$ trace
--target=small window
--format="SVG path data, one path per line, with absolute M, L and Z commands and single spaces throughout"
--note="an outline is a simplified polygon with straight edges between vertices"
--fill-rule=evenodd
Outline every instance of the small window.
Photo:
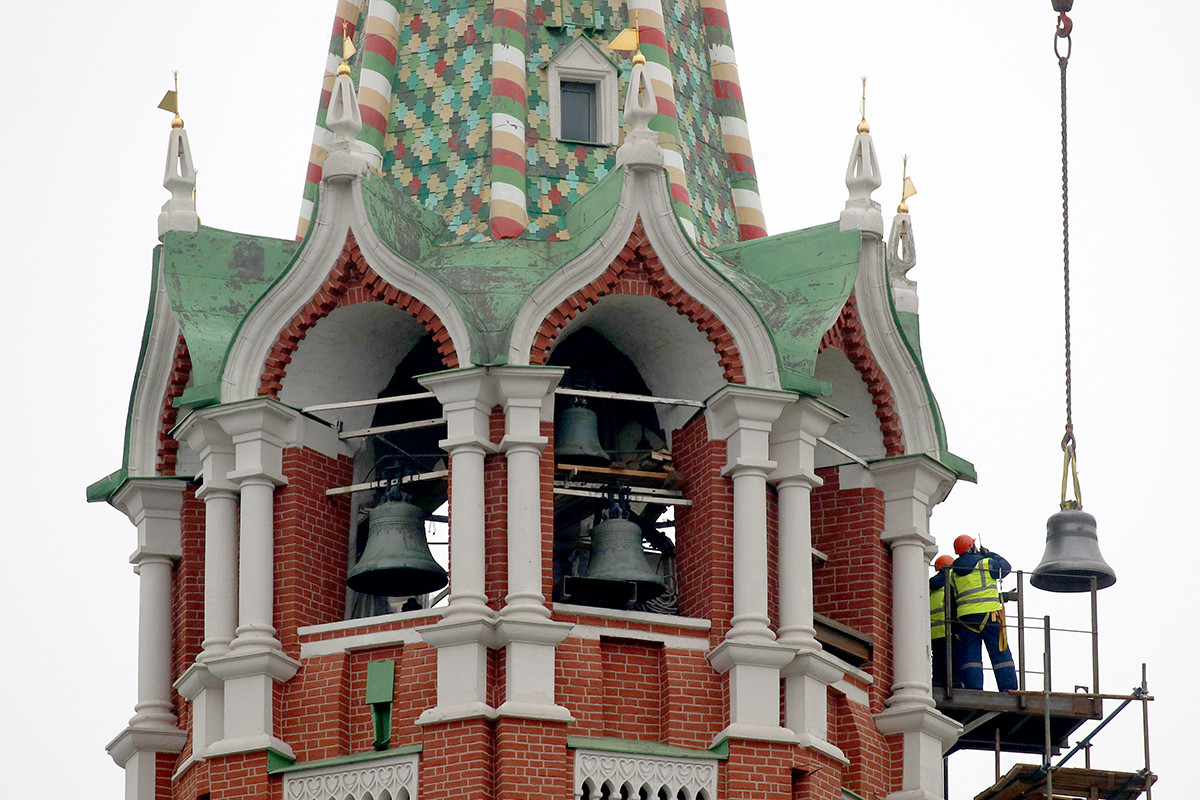
M 551 138 L 568 142 L 609 146 L 617 144 L 619 139 L 618 116 L 618 77 L 615 64 L 592 42 L 585 36 L 577 36 L 545 65 Z
M 597 142 L 599 139 L 597 127 L 597 84 L 589 82 L 563 81 L 560 83 L 561 93 L 561 139 L 583 142 Z

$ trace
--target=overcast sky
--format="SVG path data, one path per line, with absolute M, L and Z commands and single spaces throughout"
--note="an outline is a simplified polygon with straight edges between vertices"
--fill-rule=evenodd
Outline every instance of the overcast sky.
M 4 127 L 3 248 L 8 304 L 0 324 L 4 416 L 11 434 L 3 460 L 5 555 L 0 561 L 0 743 L 3 796 L 86 794 L 104 800 L 122 797 L 123 776 L 102 748 L 126 724 L 135 701 L 137 580 L 128 564 L 135 530 L 116 510 L 83 503 L 84 487 L 120 466 L 123 425 L 144 319 L 170 117 L 155 107 L 176 68 L 199 181 L 198 206 L 205 225 L 283 238 L 294 233 L 335 1 L 67 3 L 7 8 L 13 49 Z M 1054 17 L 1049 0 L 867 2 L 728 0 L 769 231 L 779 233 L 836 220 L 845 199 L 844 174 L 858 116 L 860 76 L 869 76 L 867 115 L 885 174 L 879 199 L 889 225 L 897 201 L 904 153 L 919 194 L 909 201 L 916 233 L 923 352 L 954 452 L 977 465 L 979 485 L 959 485 L 931 522 L 944 551 L 958 533 L 971 533 L 1027 571 L 1041 559 L 1045 519 L 1058 508 L 1063 417 L 1062 302 L 1058 71 L 1052 48 Z M 1149 664 L 1153 757 L 1161 797 L 1185 797 L 1196 702 L 1193 686 L 1194 482 L 1187 460 L 1195 451 L 1196 247 L 1187 237 L 1199 214 L 1194 136 L 1200 65 L 1192 39 L 1200 16 L 1195 3 L 1078 0 L 1070 71 L 1071 229 L 1075 419 L 1085 509 L 1097 516 L 1102 551 L 1120 578 L 1100 599 L 1102 690 L 1127 693 Z M 1142 765 L 1140 713 L 1131 708 L 1098 738 L 1093 766 L 1134 770 Z M 1056 638 L 1055 689 L 1090 683 L 1086 636 Z M 954 756 L 950 797 L 971 797 L 991 783 L 991 756 Z M 1086 601 L 1030 592 L 1030 614 L 1053 614 L 1055 626 L 1087 623 Z

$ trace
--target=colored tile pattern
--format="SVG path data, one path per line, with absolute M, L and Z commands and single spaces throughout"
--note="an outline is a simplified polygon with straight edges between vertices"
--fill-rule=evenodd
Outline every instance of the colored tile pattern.
M 749 137 L 745 111 L 725 0 L 701 0 L 706 35 L 709 51 L 715 104 L 719 112 L 723 145 L 726 152 L 741 238 L 745 240 L 765 237 L 767 233 Z
M 340 57 L 341 21 L 350 22 L 360 54 L 353 65 L 365 124 L 359 140 L 382 151 L 379 168 L 393 183 L 440 216 L 447 228 L 443 244 L 457 244 L 511 235 L 541 240 L 566 238 L 565 211 L 615 168 L 615 148 L 554 141 L 550 135 L 546 71 L 540 68 L 578 36 L 587 36 L 602 49 L 631 19 L 623 0 L 339 0 L 305 196 L 305 214 L 298 234 L 303 235 L 316 193 L 325 143 L 332 138 L 324 126 L 329 89 Z M 713 37 L 729 35 L 711 31 L 704 11 L 717 0 L 673 0 L 644 49 L 656 72 L 656 90 L 668 85 L 671 92 L 653 126 L 660 132 L 669 157 L 673 196 L 687 226 L 700 219 L 697 240 L 709 248 L 743 239 L 734 201 L 748 185 L 722 140 L 722 118 L 736 117 L 715 95 L 710 59 Z M 520 90 L 497 94 L 493 59 L 512 56 L 515 41 L 524 49 L 525 108 Z M 524 123 L 524 158 L 514 158 L 511 150 L 494 149 L 494 111 L 508 102 L 507 116 Z M 659 0 L 629 0 L 644 29 L 663 5 Z M 622 105 L 631 65 L 629 55 L 611 53 L 618 70 Z M 382 139 L 378 127 L 389 62 L 393 71 Z M 506 213 L 496 216 L 491 201 L 497 191 L 510 195 Z M 518 36 L 512 20 L 524 12 L 523 36 Z M 504 147 L 518 147 L 520 136 L 502 138 Z M 518 196 L 524 195 L 526 222 L 520 216 Z M 493 232 L 493 221 L 502 220 L 502 230 Z M 498 11 L 506 22 L 494 25 Z M 390 31 L 396 32 L 392 57 Z

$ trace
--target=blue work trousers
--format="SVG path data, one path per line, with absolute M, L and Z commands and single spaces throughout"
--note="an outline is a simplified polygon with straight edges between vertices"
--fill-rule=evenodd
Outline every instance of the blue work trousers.
M 987 622 L 979 632 L 979 625 L 984 619 L 984 615 L 972 615 L 959 621 L 966 624 L 956 625 L 955 648 L 953 663 L 955 674 L 955 686 L 959 688 L 983 689 L 982 645 L 986 645 L 997 684 L 997 690 L 1002 692 L 1018 689 L 1018 683 L 1011 650 L 1007 645 L 1001 650 L 1002 625 L 994 614 L 986 615 Z

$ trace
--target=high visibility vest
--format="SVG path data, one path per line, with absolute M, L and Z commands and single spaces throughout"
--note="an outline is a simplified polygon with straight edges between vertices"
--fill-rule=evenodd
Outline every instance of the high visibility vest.
M 955 598 L 958 617 L 988 613 L 1001 610 L 1002 604 L 997 583 L 991 576 L 991 559 L 984 558 L 977 563 L 970 573 L 964 576 L 951 569 L 950 579 Z
M 946 638 L 946 621 L 944 601 L 945 597 L 945 585 L 944 587 L 930 591 L 930 612 L 931 640 Z

